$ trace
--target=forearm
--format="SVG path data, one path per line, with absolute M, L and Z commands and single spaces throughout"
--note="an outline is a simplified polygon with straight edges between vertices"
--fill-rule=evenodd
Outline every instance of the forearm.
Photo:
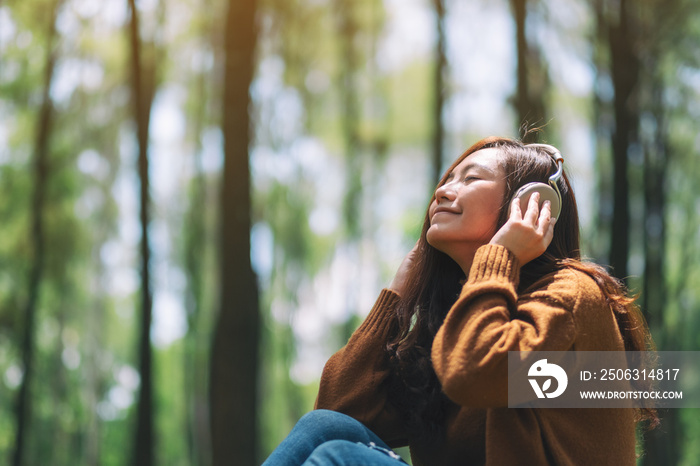
M 466 406 L 486 407 L 507 405 L 507 351 L 554 350 L 565 350 L 571 347 L 575 333 L 572 312 L 575 301 L 575 293 L 565 285 L 555 283 L 550 288 L 523 296 L 517 294 L 519 267 L 517 260 L 508 250 L 500 246 L 489 245 L 481 248 L 477 252 L 469 277 L 458 299 L 449 312 L 434 341 L 432 353 L 434 367 L 445 392 L 453 401 Z

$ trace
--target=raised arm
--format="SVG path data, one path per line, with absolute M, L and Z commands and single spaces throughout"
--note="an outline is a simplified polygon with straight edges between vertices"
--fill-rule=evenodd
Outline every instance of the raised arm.
M 490 244 L 478 249 L 471 267 L 469 278 L 435 338 L 432 351 L 433 364 L 444 391 L 453 401 L 464 406 L 483 407 L 507 406 L 507 351 L 563 351 L 571 348 L 576 338 L 577 330 L 574 321 L 574 312 L 580 300 L 581 286 L 577 272 L 563 270 L 541 280 L 536 290 L 520 296 L 516 293 L 520 269 L 518 259 L 506 247 Z

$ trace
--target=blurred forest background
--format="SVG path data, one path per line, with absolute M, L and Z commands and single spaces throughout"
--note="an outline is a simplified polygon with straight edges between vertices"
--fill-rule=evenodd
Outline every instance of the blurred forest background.
M 539 138 L 562 149 L 580 201 L 585 255 L 608 266 L 637 292 L 660 350 L 700 350 L 700 46 L 700 1 L 681 0 L 0 0 L 0 423 L 0 463 L 18 465 L 160 465 L 259 464 L 313 404 L 322 365 L 356 327 L 415 240 L 438 174 L 470 144 L 487 135 L 518 136 L 522 123 L 545 127 Z M 680 409 L 663 412 L 661 428 L 640 438 L 644 465 L 700 465 L 700 412 Z

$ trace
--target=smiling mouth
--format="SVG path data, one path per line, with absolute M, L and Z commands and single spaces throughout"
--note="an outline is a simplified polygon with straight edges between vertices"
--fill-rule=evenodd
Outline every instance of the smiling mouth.
M 454 211 L 448 209 L 442 208 L 444 209 L 437 209 L 430 218 L 431 224 L 434 223 L 439 213 L 440 214 L 444 214 L 457 215 L 458 213 Z
M 456 214 L 459 213 L 451 209 L 445 208 L 444 207 L 442 208 L 439 207 L 434 211 L 433 216 L 438 214 L 439 213 L 443 213 Z

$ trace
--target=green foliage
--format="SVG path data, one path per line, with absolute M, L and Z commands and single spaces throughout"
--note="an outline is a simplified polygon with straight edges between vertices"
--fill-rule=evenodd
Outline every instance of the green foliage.
M 259 14 L 258 73 L 252 91 L 255 140 L 251 152 L 254 224 L 270 235 L 252 238 L 261 256 L 256 263 L 262 294 L 260 442 L 262 456 L 270 452 L 314 401 L 319 381 L 297 375 L 309 354 L 331 355 L 362 320 L 368 298 L 383 286 L 418 235 L 427 198 L 428 152 L 432 129 L 433 65 L 430 55 L 416 53 L 400 65 L 386 67 L 381 54 L 393 23 L 402 18 L 387 1 L 262 0 Z M 11 456 L 15 433 L 13 407 L 22 375 L 20 347 L 28 290 L 28 276 L 35 253 L 31 233 L 37 129 L 49 55 L 55 53 L 56 75 L 49 94 L 53 105 L 46 204 L 43 214 L 46 251 L 39 301 L 28 464 L 124 464 L 131 455 L 137 383 L 135 376 L 138 288 L 138 244 L 133 123 L 131 117 L 129 52 L 124 20 L 117 12 L 110 17 L 88 2 L 63 1 L 59 10 L 57 45 L 47 51 L 52 0 L 0 1 L 1 24 L 0 37 L 0 345 L 0 458 Z M 177 196 L 160 199 L 153 190 L 157 259 L 152 268 L 170 270 L 155 281 L 156 292 L 167 289 L 182 297 L 186 334 L 155 351 L 157 464 L 208 464 L 206 409 L 209 347 L 218 298 L 220 133 L 225 2 L 182 0 L 171 2 L 143 2 L 144 36 L 154 41 L 145 58 L 176 110 L 154 124 L 150 143 L 156 147 L 163 132 L 172 139 L 165 149 L 171 166 L 152 169 L 152 179 L 174 183 Z M 635 18 L 643 32 L 638 45 L 646 74 L 642 79 L 640 140 L 652 151 L 662 135 L 666 152 L 664 274 L 666 297 L 662 318 L 651 328 L 661 349 L 700 349 L 700 249 L 697 181 L 700 177 L 697 123 L 700 116 L 700 18 L 697 2 L 645 0 L 636 4 Z M 545 129 L 550 143 L 566 145 L 572 132 L 587 133 L 599 156 L 591 172 L 598 176 L 592 225 L 584 232 L 586 252 L 599 259 L 607 256 L 609 235 L 611 102 L 604 92 L 609 54 L 594 44 L 593 14 L 576 29 L 567 29 L 555 9 L 574 6 L 583 12 L 592 2 L 569 0 L 555 4 L 532 26 L 560 38 L 558 48 L 541 45 L 545 64 L 554 77 L 559 54 L 569 54 L 596 72 L 601 109 L 593 109 L 592 94 L 571 92 L 565 78 L 553 79 L 549 107 L 560 115 Z M 645 248 L 643 159 L 632 154 L 633 256 L 633 287 L 641 288 Z M 697 464 L 698 413 L 683 411 L 683 464 Z M 474 130 L 447 124 L 449 141 L 474 142 Z M 448 59 L 477 54 L 448 36 Z M 466 89 L 467 100 L 478 118 L 479 89 Z M 449 92 L 472 82 L 451 71 Z M 486 11 L 494 25 L 509 20 L 496 10 Z M 655 90 L 661 92 L 661 109 L 653 108 Z M 309 350 L 308 333 L 315 331 L 317 343 Z M 481 37 L 478 42 L 489 51 L 491 37 Z M 594 180 L 578 180 L 581 186 L 593 188 Z M 479 76 L 479 60 L 469 72 Z

